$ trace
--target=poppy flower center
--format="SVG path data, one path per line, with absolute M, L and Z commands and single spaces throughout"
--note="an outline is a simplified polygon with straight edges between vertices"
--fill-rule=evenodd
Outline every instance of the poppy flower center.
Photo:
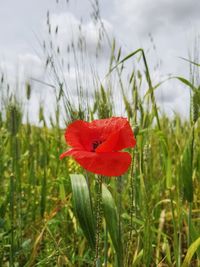
M 92 144 L 92 150 L 90 151 L 94 152 L 95 152 L 95 151 L 100 144 L 102 144 L 103 141 L 97 140 L 99 141 L 94 141 Z

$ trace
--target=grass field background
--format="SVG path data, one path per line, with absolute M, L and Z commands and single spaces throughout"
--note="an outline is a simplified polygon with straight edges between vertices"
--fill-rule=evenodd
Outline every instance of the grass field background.
M 76 68 L 77 98 L 75 102 L 67 90 L 66 81 L 61 74 L 62 67 L 58 47 L 54 47 L 50 30 L 50 43 L 44 48 L 44 60 L 46 67 L 54 78 L 55 112 L 48 117 L 44 112 L 45 108 L 41 102 L 37 125 L 30 124 L 30 113 L 24 109 L 24 103 L 28 106 L 32 96 L 31 81 L 26 81 L 23 93 L 17 94 L 15 89 L 9 91 L 9 86 L 2 72 L 0 87 L 1 104 L 0 119 L 0 266 L 92 266 L 95 253 L 94 243 L 95 233 L 95 217 L 98 198 L 97 179 L 93 174 L 87 173 L 70 158 L 60 161 L 59 156 L 66 148 L 64 137 L 65 126 L 73 120 L 82 119 L 89 121 L 119 115 L 118 108 L 120 103 L 122 117 L 128 118 L 137 139 L 137 146 L 132 151 L 132 164 L 129 172 L 121 177 L 103 178 L 102 223 L 100 238 L 100 255 L 102 266 L 200 266 L 200 127 L 199 123 L 200 101 L 200 88 L 198 83 L 199 65 L 195 59 L 187 62 L 191 67 L 190 79 L 182 77 L 169 77 L 178 81 L 185 90 L 190 90 L 190 113 L 187 120 L 177 113 L 172 117 L 160 112 L 154 93 L 162 84 L 152 84 L 151 75 L 145 52 L 141 48 L 127 55 L 122 55 L 121 48 L 117 48 L 115 41 L 110 41 L 110 61 L 104 81 L 98 80 L 97 75 L 93 75 L 93 84 L 92 97 L 89 97 L 87 87 L 79 73 L 80 64 L 84 63 L 84 51 L 71 44 Z M 128 69 L 124 79 L 124 69 L 127 63 Z M 130 67 L 129 62 L 134 62 L 134 67 Z M 50 23 L 47 18 L 47 25 L 50 29 Z M 116 93 L 120 96 L 116 102 Z M 104 31 L 105 39 L 109 39 Z M 48 86 L 41 81 L 43 86 Z

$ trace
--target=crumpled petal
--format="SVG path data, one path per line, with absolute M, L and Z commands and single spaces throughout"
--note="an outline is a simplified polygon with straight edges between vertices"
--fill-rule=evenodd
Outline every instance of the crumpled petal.
M 67 156 L 70 155 L 85 169 L 93 173 L 102 175 L 107 176 L 119 176 L 125 173 L 128 169 L 131 163 L 131 157 L 129 153 L 125 152 L 100 153 L 89 152 L 85 151 L 79 151 L 75 149 L 70 149 L 72 150 L 67 151 L 65 155 L 63 156 Z
M 81 120 L 77 120 L 68 125 L 68 126 L 65 133 L 65 139 L 69 146 L 75 147 L 78 149 L 84 150 L 91 151 L 91 140 L 98 138 L 98 137 L 95 132 L 96 131 L 92 131 L 89 126 L 91 124 L 89 123 Z
M 127 119 L 119 117 L 114 117 L 110 119 L 105 119 L 111 121 L 107 124 L 103 130 L 103 135 L 108 135 L 105 142 L 102 143 L 96 150 L 96 152 L 106 152 L 117 151 L 130 147 L 134 147 L 136 143 L 133 132 Z
M 72 154 L 75 149 L 72 148 L 70 149 L 69 150 L 64 152 L 60 155 L 60 159 L 63 159 L 65 157 L 72 155 Z

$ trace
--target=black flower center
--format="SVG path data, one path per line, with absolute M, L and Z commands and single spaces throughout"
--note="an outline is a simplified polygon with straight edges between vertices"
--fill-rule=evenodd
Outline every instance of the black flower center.
M 98 140 L 99 141 L 94 141 L 92 144 L 92 150 L 90 151 L 94 152 L 95 152 L 95 151 L 100 144 L 102 144 L 102 141 Z

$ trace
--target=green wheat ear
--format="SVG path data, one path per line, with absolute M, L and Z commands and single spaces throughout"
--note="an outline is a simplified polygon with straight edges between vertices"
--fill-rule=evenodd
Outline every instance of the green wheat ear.
M 31 96 L 31 88 L 32 90 L 30 82 L 28 80 L 26 83 L 26 94 L 27 100 L 30 100 Z
M 8 130 L 11 134 L 13 136 L 17 134 L 19 130 L 22 120 L 22 113 L 20 107 L 17 103 L 17 102 L 14 101 L 9 103 L 6 109 L 6 116 L 7 128 Z
M 198 91 L 194 92 L 192 97 L 191 100 L 191 106 L 192 112 L 191 110 L 192 121 L 194 125 L 197 121 L 199 116 L 200 104 L 199 99 L 200 101 L 200 88 L 198 88 Z

